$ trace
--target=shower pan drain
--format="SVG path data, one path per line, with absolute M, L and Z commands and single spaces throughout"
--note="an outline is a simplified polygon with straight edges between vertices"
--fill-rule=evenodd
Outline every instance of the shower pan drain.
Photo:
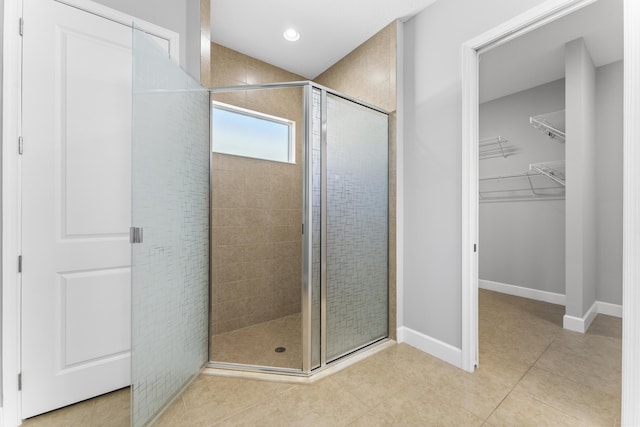
M 276 353 L 282 353 L 286 351 L 286 348 L 284 347 L 276 347 L 275 350 Z

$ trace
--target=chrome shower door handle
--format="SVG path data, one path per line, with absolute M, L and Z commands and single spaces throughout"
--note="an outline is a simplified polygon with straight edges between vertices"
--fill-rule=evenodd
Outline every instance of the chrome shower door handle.
M 133 244 L 138 243 L 142 243 L 143 241 L 143 228 L 139 227 L 130 227 L 130 243 Z

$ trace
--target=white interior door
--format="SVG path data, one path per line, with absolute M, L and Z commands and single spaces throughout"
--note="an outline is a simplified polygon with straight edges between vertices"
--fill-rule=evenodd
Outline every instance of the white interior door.
M 21 158 L 22 186 L 22 417 L 26 418 L 130 385 L 131 310 L 129 229 L 131 214 L 131 27 L 52 0 L 25 0 L 24 5 L 23 72 L 23 125 L 24 151 Z

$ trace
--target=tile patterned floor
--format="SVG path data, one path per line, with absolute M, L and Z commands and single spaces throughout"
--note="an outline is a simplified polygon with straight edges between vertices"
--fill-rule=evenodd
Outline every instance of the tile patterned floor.
M 128 387 L 124 389 L 112 392 L 99 397 L 82 402 L 26 420 L 21 426 L 25 427 L 122 427 L 129 426 L 130 422 L 130 391 Z
M 480 290 L 480 367 L 474 375 L 464 372 L 404 344 L 394 346 L 327 378 L 309 385 L 296 385 L 200 375 L 163 416 L 155 426 L 393 426 L 397 425 L 514 426 L 612 426 L 620 424 L 621 342 L 621 320 L 599 314 L 586 335 L 562 330 L 563 307 Z M 121 414 L 129 414 L 123 400 L 124 392 L 117 393 L 85 402 L 26 421 L 26 426 L 126 426 L 127 422 Z M 101 418 L 110 399 L 114 400 L 110 418 Z
M 301 351 L 301 326 L 300 313 L 292 315 L 225 333 L 211 336 L 213 353 L 212 360 L 216 362 L 238 363 L 242 364 L 301 369 L 302 358 Z M 274 351 L 276 347 L 286 347 L 286 352 L 278 353 Z

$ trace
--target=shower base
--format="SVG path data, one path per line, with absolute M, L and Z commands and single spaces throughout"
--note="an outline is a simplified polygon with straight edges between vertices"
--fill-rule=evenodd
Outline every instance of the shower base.
M 211 341 L 211 360 L 215 363 L 228 363 L 259 366 L 267 366 L 279 368 L 301 369 L 302 352 L 301 341 L 301 323 L 300 312 L 291 315 L 225 333 L 212 336 Z

